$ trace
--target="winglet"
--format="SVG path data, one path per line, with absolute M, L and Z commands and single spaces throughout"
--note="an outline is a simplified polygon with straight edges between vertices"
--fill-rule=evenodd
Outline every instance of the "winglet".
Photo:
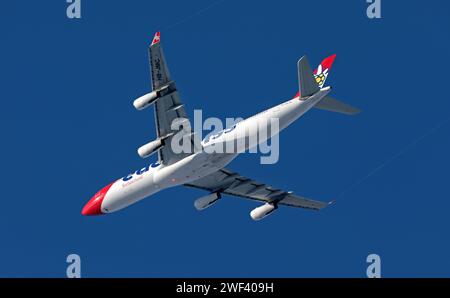
M 152 46 L 160 42 L 160 32 L 158 32 L 160 31 L 156 32 L 152 41 L 151 46 Z

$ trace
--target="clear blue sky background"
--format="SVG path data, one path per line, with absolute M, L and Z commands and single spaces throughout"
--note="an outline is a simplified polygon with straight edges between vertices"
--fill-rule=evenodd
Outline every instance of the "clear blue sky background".
M 382 1 L 382 20 L 371 20 L 366 17 L 366 1 L 246 1 L 226 0 L 208 8 L 214 1 L 82 1 L 82 20 L 70 20 L 65 16 L 66 2 L 61 1 L 8 1 L 1 5 L 0 29 L 1 33 L 0 59 L 1 99 L 0 119 L 2 139 L 1 154 L 0 277 L 65 277 L 67 254 L 76 253 L 82 257 L 82 277 L 196 277 L 201 276 L 226 277 L 365 277 L 367 255 L 375 252 L 382 257 L 382 276 L 450 276 L 449 208 L 450 126 L 450 101 L 446 87 L 449 82 L 450 18 L 448 1 Z M 280 161 L 274 165 L 259 165 L 259 155 L 245 154 L 228 166 L 242 174 L 310 197 L 327 200 L 338 198 L 336 205 L 319 213 L 300 209 L 282 208 L 261 222 L 253 222 L 247 213 L 258 204 L 228 196 L 206 211 L 199 213 L 193 207 L 193 201 L 204 192 L 180 187 L 164 191 L 118 213 L 92 218 L 83 217 L 80 213 L 82 207 L 99 188 L 150 162 L 137 157 L 136 148 L 155 137 L 153 110 L 135 111 L 131 102 L 150 89 L 147 47 L 156 30 L 162 30 L 162 42 L 171 71 L 190 116 L 195 108 L 203 108 L 204 116 L 246 117 L 291 98 L 297 91 L 296 61 L 305 53 L 315 66 L 326 56 L 336 52 L 337 59 L 327 83 L 334 87 L 333 95 L 361 108 L 363 113 L 353 118 L 314 109 L 280 134 Z

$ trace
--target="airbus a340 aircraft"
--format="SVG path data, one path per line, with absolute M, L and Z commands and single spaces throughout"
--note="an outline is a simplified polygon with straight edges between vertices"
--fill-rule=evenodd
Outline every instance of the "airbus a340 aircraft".
M 153 91 L 135 100 L 133 104 L 136 109 L 140 110 L 154 104 L 157 132 L 157 139 L 139 148 L 138 153 L 143 159 L 158 151 L 159 160 L 111 183 L 97 192 L 82 210 L 82 215 L 99 215 L 117 211 L 137 202 L 166 188 L 181 185 L 202 189 L 208 191 L 207 195 L 196 200 L 194 205 L 197 210 L 203 210 L 221 198 L 223 193 L 264 203 L 250 212 L 251 219 L 260 220 L 281 206 L 288 206 L 319 210 L 331 203 L 312 200 L 265 184 L 245 177 L 225 168 L 238 154 L 265 141 L 289 125 L 313 107 L 345 114 L 357 114 L 359 110 L 329 97 L 330 87 L 323 87 L 336 55 L 325 58 L 313 73 L 305 56 L 298 60 L 299 91 L 294 98 L 240 122 L 212 138 L 205 139 L 200 142 L 189 126 L 178 125 L 179 130 L 173 129 L 175 122 L 188 122 L 184 107 L 179 98 L 175 82 L 171 80 L 160 42 L 160 33 L 157 31 L 149 48 L 149 56 Z M 206 150 L 210 146 L 233 141 L 240 136 L 244 135 L 248 138 L 245 132 L 258 133 L 262 123 L 266 123 L 273 118 L 278 119 L 278 131 L 272 131 L 268 138 L 258 139 L 256 145 L 246 141 L 243 150 L 232 153 L 219 153 Z M 180 134 L 189 140 L 194 150 L 180 153 L 171 146 L 171 139 Z

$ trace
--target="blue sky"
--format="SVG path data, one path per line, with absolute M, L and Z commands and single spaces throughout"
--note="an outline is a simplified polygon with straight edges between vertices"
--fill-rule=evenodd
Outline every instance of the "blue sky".
M 367 254 L 379 253 L 382 263 L 382 276 L 450 276 L 449 208 L 450 101 L 445 87 L 448 81 L 450 34 L 449 4 L 445 1 L 382 1 L 382 20 L 367 19 L 365 0 L 341 1 L 132 1 L 128 4 L 117 1 L 82 1 L 82 20 L 72 20 L 65 17 L 66 3 L 61 1 L 9 1 L 3 4 L 0 22 L 2 41 L 0 49 L 2 106 L 0 113 L 3 141 L 1 151 L 2 206 L 0 220 L 0 277 L 65 277 L 67 255 L 73 253 L 81 255 L 83 277 L 248 277 L 365 277 Z M 290 98 L 297 92 L 296 61 L 306 53 L 314 66 L 329 54 L 337 53 L 337 59 L 327 83 L 333 86 L 333 96 L 359 107 L 364 111 L 353 118 L 314 109 L 281 133 L 280 140 L 280 161 L 273 165 L 259 165 L 259 155 L 247 154 L 239 157 L 228 167 L 242 174 L 303 195 L 324 200 L 338 199 L 335 205 L 320 212 L 283 208 L 260 222 L 253 222 L 247 214 L 258 204 L 228 196 L 209 209 L 198 214 L 192 202 L 204 192 L 180 187 L 166 190 L 118 213 L 92 218 L 81 217 L 81 208 L 99 188 L 150 162 L 139 158 L 135 148 L 156 137 L 152 110 L 134 111 L 132 100 L 150 90 L 147 48 L 156 30 L 161 30 L 166 58 L 188 112 L 202 108 L 205 117 L 247 117 Z

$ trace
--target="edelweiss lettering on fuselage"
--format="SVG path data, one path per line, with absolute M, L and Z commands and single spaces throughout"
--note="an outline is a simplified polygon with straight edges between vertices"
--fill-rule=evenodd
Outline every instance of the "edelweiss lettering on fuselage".
M 128 175 L 122 178 L 122 181 L 125 182 L 130 181 L 134 177 L 139 176 L 153 168 L 156 168 L 161 165 L 160 164 L 159 162 L 155 162 L 157 163 L 153 163 L 150 165 L 136 171 L 135 172 Z

